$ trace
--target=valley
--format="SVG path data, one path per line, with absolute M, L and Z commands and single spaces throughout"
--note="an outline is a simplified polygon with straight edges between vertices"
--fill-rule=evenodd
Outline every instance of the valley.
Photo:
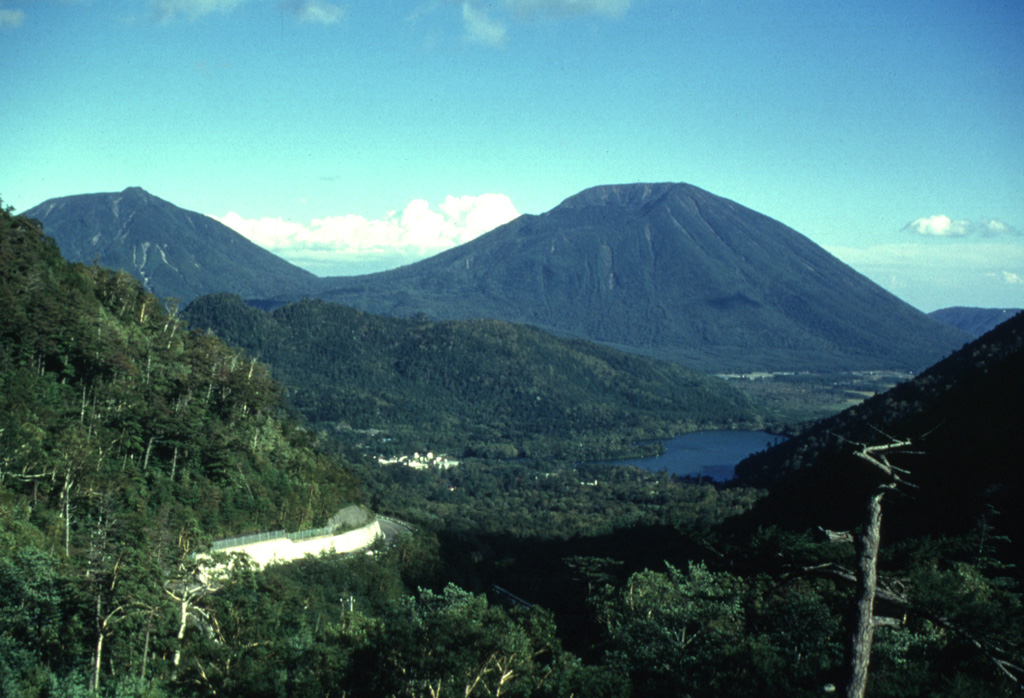
M 648 0 L 0 0 L 0 439 L 0 698 L 1024 698 L 1024 2 L 656 2 Z
M 760 427 L 765 416 L 742 394 L 724 381 L 681 366 L 583 342 L 563 339 L 526 326 L 485 320 L 434 322 L 420 318 L 381 317 L 321 301 L 301 301 L 267 313 L 245 305 L 237 296 L 216 295 L 200 298 L 183 311 L 182 318 L 261 358 L 288 390 L 289 401 L 312 425 L 375 456 L 444 450 L 456 457 L 575 459 L 590 460 L 628 454 L 638 443 L 705 428 Z
M 883 393 L 901 383 L 913 378 L 913 374 L 905 371 L 882 370 L 811 372 L 759 372 L 748 374 L 717 374 L 738 389 L 770 415 L 774 423 L 788 430 L 793 426 L 822 419 L 847 409 L 877 394 Z
M 870 340 L 851 354 L 821 357 L 829 330 L 806 347 L 785 347 L 764 325 L 695 326 L 713 341 L 754 326 L 771 349 L 740 367 L 744 349 L 710 342 L 703 361 L 717 376 L 633 350 L 500 320 L 381 316 L 313 298 L 275 303 L 265 312 L 235 293 L 204 294 L 184 308 L 162 302 L 128 273 L 68 262 L 37 222 L 4 211 L 0 222 L 0 692 L 5 695 L 294 696 L 804 696 L 846 684 L 860 516 L 876 485 L 856 453 L 905 438 L 915 447 L 891 458 L 911 487 L 886 499 L 868 696 L 1013 696 L 1024 679 L 1024 614 L 1020 592 L 1019 462 L 1024 316 L 1015 315 L 973 342 L 896 303 L 875 342 L 886 342 L 886 326 L 903 324 L 907 338 L 897 353 L 872 351 Z M 639 443 L 699 429 L 783 430 L 789 439 L 741 462 L 728 483 L 586 461 L 635 452 Z M 309 555 L 287 563 L 261 565 L 213 542 L 268 530 L 313 536 L 350 504 L 406 522 L 409 533 L 371 546 L 370 555 Z M 599 189 L 568 203 L 591 217 L 598 202 L 641 204 L 654 216 L 662 200 L 642 187 Z M 455 459 L 411 467 L 380 462 L 428 451 Z M 718 309 L 758 315 L 738 295 Z M 929 353 L 941 355 L 925 371 L 915 368 Z M 842 330 L 845 338 L 869 336 L 862 327 Z

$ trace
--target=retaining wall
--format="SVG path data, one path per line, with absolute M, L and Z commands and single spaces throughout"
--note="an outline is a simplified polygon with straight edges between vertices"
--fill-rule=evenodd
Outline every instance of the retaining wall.
M 307 555 L 318 555 L 325 552 L 334 553 L 350 553 L 367 548 L 383 535 L 378 521 L 374 520 L 366 526 L 337 535 L 303 539 L 295 541 L 287 537 L 280 537 L 267 540 L 257 541 L 229 547 L 219 547 L 216 551 L 227 553 L 245 553 L 260 567 L 276 563 L 282 563 L 300 559 Z

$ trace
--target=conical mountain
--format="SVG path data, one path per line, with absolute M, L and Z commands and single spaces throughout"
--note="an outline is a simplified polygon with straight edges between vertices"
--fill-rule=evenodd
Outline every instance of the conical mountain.
M 224 225 L 202 214 L 182 209 L 137 187 L 130 187 L 121 192 L 77 195 L 51 199 L 26 211 L 24 215 L 42 222 L 47 234 L 55 239 L 66 259 L 130 272 L 150 291 L 162 298 L 174 297 L 184 302 L 205 294 L 224 291 L 236 293 L 244 297 L 263 297 L 278 293 L 299 292 L 310 287 L 317 277 L 270 253 Z
M 713 370 L 750 369 L 922 369 L 962 345 L 969 337 L 924 315 L 838 260 L 798 232 L 764 215 L 690 185 L 665 183 L 594 187 L 577 194 L 545 214 L 523 216 L 464 245 L 407 267 L 362 277 L 324 279 L 329 288 L 320 297 L 380 313 L 407 315 L 419 313 L 438 318 L 488 317 L 533 324 L 564 335 L 580 337 Z

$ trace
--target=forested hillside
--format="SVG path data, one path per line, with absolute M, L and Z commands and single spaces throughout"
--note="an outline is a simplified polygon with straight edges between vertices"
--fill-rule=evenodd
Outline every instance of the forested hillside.
M 987 308 L 949 307 L 930 312 L 929 316 L 942 322 L 966 332 L 975 337 L 982 335 L 1021 312 L 1021 308 Z
M 459 456 L 599 459 L 637 450 L 640 442 L 703 428 L 759 427 L 764 423 L 746 397 L 724 381 L 677 365 L 621 352 L 588 342 L 560 339 L 531 327 L 487 320 L 436 323 L 420 318 L 380 317 L 324 301 L 303 301 L 266 313 L 246 305 L 236 296 L 222 294 L 196 299 L 182 316 L 195 327 L 210 330 L 268 364 L 276 377 L 289 388 L 289 400 L 313 424 L 364 444 L 379 453 L 445 450 Z
M 0 649 L 0 694 L 9 695 L 19 680 L 40 685 L 97 664 L 99 673 L 87 679 L 94 686 L 112 670 L 139 673 L 146 661 L 143 644 L 175 642 L 168 630 L 178 612 L 164 586 L 190 564 L 190 556 L 218 536 L 281 528 L 292 530 L 321 525 L 335 509 L 357 496 L 354 481 L 336 461 L 316 452 L 313 435 L 281 417 L 280 392 L 263 365 L 247 359 L 212 336 L 192 332 L 127 274 L 67 263 L 34 222 L 3 212 L 0 223 L 0 625 L 5 629 Z M 166 674 L 169 668 L 152 663 L 147 671 Z
M 1020 425 L 1024 412 L 1024 314 L 1019 314 L 911 380 L 808 428 L 804 433 L 770 451 L 753 456 L 737 466 L 737 476 L 746 483 L 773 487 L 772 504 L 765 503 L 783 519 L 806 522 L 814 517 L 840 526 L 839 517 L 859 507 L 841 494 L 856 479 L 849 474 L 858 468 L 846 458 L 853 443 L 883 443 L 888 439 L 911 440 L 913 455 L 902 456 L 898 463 L 909 471 L 907 479 L 919 488 L 910 496 L 893 500 L 889 522 L 912 533 L 960 533 L 970 528 L 988 510 L 998 511 L 1000 531 L 1018 541 L 1024 540 L 1024 520 L 1016 514 L 1024 503 L 1024 473 L 1022 469 Z

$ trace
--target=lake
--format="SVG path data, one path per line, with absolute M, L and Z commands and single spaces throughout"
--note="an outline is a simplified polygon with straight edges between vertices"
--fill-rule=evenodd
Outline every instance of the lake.
M 704 431 L 687 434 L 663 441 L 666 451 L 660 456 L 607 461 L 607 465 L 633 465 L 654 472 L 666 471 L 672 474 L 682 476 L 709 477 L 717 481 L 726 481 L 733 477 L 735 465 L 752 453 L 763 450 L 768 446 L 784 441 L 786 437 L 759 431 L 727 431 Z

